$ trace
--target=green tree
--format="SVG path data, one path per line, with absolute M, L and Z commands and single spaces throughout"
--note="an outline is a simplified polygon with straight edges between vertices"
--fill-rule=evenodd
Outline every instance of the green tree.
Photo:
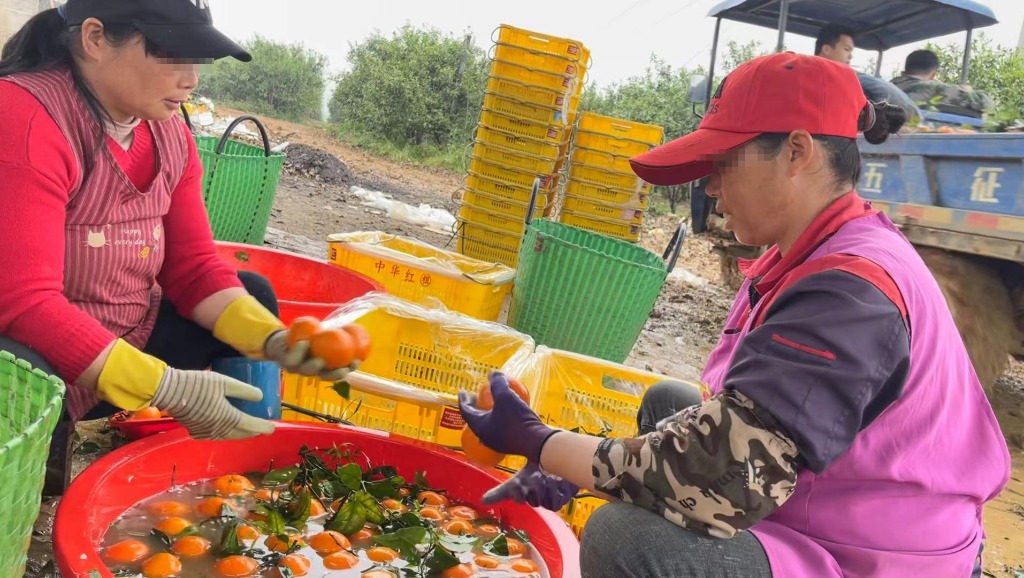
M 435 29 L 418 29 L 407 25 L 388 37 L 376 33 L 365 41 L 351 47 L 348 58 L 350 70 L 341 75 L 329 105 L 332 121 L 341 124 L 346 130 L 365 135 L 377 135 L 399 145 L 420 145 L 429 141 L 441 147 L 452 141 L 466 145 L 479 118 L 483 92 L 489 70 L 489 61 L 484 51 L 463 39 L 445 35 Z
M 706 68 L 700 67 L 691 71 L 684 69 L 674 69 L 663 59 L 653 54 L 643 75 L 632 77 L 621 83 L 615 83 L 603 90 L 589 85 L 581 99 L 580 109 L 627 120 L 660 126 L 665 128 L 665 142 L 689 133 L 696 129 L 700 121 L 689 98 L 691 78 L 706 76 Z M 743 44 L 730 41 L 721 62 L 721 75 L 716 75 L 716 84 L 729 72 L 744 62 L 768 52 L 759 42 L 753 41 Z M 679 204 L 687 199 L 689 186 L 656 187 L 655 191 L 668 201 L 671 212 L 675 213 Z
M 299 44 L 288 45 L 274 42 L 257 36 L 252 40 L 242 44 L 253 56 L 252 62 L 244 63 L 231 58 L 217 61 L 209 74 L 203 76 L 197 92 L 212 99 L 234 103 L 256 113 L 277 116 L 292 120 L 318 119 L 321 113 L 325 83 L 324 74 L 328 61 L 324 55 L 304 48 Z
M 996 125 L 1004 126 L 1022 118 L 1024 114 L 1024 56 L 1015 48 L 1009 48 L 996 45 L 983 33 L 973 38 L 968 83 L 973 89 L 984 91 L 991 96 L 996 105 L 995 112 L 989 115 Z M 963 48 L 955 43 L 942 46 L 929 43 L 926 48 L 933 51 L 939 57 L 940 65 L 938 79 L 951 84 L 960 84 L 963 55 Z

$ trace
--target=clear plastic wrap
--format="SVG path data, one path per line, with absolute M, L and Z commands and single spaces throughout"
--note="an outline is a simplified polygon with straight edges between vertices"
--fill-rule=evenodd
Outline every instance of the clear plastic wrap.
M 535 344 L 532 338 L 500 324 L 472 318 L 439 306 L 431 307 L 413 303 L 388 294 L 371 293 L 350 302 L 323 320 L 323 327 L 336 328 L 349 324 L 359 324 L 371 334 L 372 346 L 370 354 L 358 371 L 349 375 L 350 395 L 348 401 L 335 392 L 334 384 L 288 374 L 285 379 L 285 401 L 322 413 L 347 419 L 358 425 L 458 447 L 464 423 L 456 405 L 460 390 L 476 391 L 492 372 L 509 363 L 518 365 L 533 352 Z

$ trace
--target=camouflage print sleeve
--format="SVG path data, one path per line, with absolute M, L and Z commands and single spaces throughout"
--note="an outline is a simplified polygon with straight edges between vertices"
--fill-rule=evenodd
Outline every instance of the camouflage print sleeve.
M 770 414 L 758 408 L 741 393 L 729 389 L 701 405 L 686 409 L 660 425 L 659 430 L 636 439 L 607 439 L 602 442 L 594 458 L 595 489 L 658 514 L 677 525 L 714 537 L 728 538 L 760 521 L 785 503 L 794 489 L 797 478 L 797 448 Z

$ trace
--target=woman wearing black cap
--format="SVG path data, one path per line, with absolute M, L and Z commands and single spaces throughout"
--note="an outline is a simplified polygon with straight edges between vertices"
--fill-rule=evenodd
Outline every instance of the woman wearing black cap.
M 273 431 L 273 424 L 239 412 L 227 398 L 260 400 L 260 390 L 206 369 L 213 358 L 237 356 L 274 360 L 290 370 L 340 380 L 351 368 L 324 368 L 323 360 L 309 359 L 305 347 L 287 349 L 272 289 L 263 278 L 240 275 L 217 256 L 201 192 L 202 168 L 194 139 L 176 112 L 198 85 L 198 66 L 229 55 L 246 62 L 251 55 L 214 28 L 206 0 L 72 0 L 37 15 L 6 43 L 0 63 L 0 282 L 0 348 L 68 382 L 68 419 L 111 414 L 114 406 L 135 411 L 153 404 L 176 418 L 198 439 L 240 438 Z M 58 433 L 55 448 L 67 441 Z

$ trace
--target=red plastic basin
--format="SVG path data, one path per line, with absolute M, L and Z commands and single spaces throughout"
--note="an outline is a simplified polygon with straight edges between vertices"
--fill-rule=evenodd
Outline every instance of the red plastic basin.
M 56 516 L 53 539 L 56 560 L 63 578 L 113 578 L 97 552 L 108 527 L 119 516 L 138 502 L 170 489 L 172 470 L 176 481 L 181 484 L 227 474 L 267 469 L 272 459 L 276 468 L 298 463 L 298 451 L 303 444 L 313 447 L 329 447 L 333 444 L 352 443 L 376 464 L 392 464 L 405 479 L 412 479 L 416 471 L 424 471 L 431 485 L 446 489 L 453 498 L 467 502 L 481 511 L 499 516 L 507 527 L 525 530 L 547 565 L 551 578 L 575 578 L 580 576 L 579 543 L 569 527 L 556 513 L 509 502 L 487 507 L 478 503 L 484 492 L 504 479 L 495 471 L 481 469 L 465 461 L 462 455 L 435 445 L 376 431 L 331 424 L 279 422 L 274 434 L 246 440 L 213 442 L 190 439 L 184 429 L 167 432 L 128 444 L 103 457 L 85 470 L 69 487 L 61 501 Z
M 279 305 L 279 318 L 288 326 L 296 317 L 308 315 L 323 319 L 344 304 L 369 292 L 385 292 L 384 287 L 369 277 L 323 260 L 265 247 L 217 241 L 219 255 L 239 270 L 260 274 L 269 280 L 275 291 Z

